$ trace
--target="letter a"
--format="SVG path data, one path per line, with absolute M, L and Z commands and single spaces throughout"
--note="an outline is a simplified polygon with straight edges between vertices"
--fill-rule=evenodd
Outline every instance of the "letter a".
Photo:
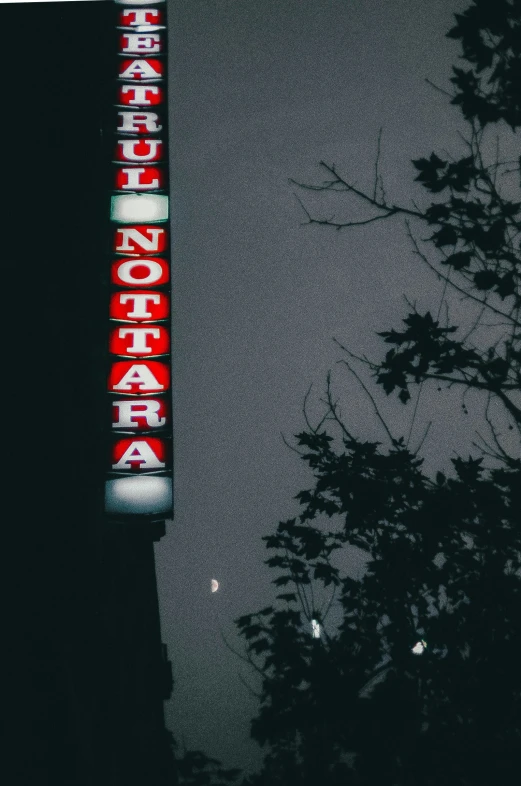
M 133 364 L 118 382 L 112 386 L 112 390 L 124 392 L 124 391 L 131 392 L 135 386 L 140 392 L 146 392 L 164 390 L 165 386 L 160 383 L 146 364 Z
M 160 461 L 148 443 L 144 440 L 132 442 L 116 464 L 112 464 L 112 468 L 116 470 L 127 470 L 132 467 L 132 464 L 139 464 L 139 469 L 162 469 L 167 465 Z
M 119 77 L 122 79 L 158 79 L 162 76 L 161 72 L 156 71 L 150 61 L 144 60 L 135 60 L 130 62 L 124 70 L 120 72 Z

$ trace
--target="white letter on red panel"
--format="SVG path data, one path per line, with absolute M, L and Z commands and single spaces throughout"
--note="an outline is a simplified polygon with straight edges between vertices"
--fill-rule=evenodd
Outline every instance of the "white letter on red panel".
M 159 117 L 156 113 L 146 112 L 139 113 L 123 112 L 117 112 L 121 122 L 116 130 L 126 133 L 152 133 L 159 132 L 163 127 L 158 123 Z
M 119 304 L 124 305 L 130 302 L 133 304 L 132 310 L 127 310 L 125 316 L 129 319 L 134 319 L 138 320 L 145 319 L 154 319 L 153 312 L 148 309 L 148 304 L 151 303 L 157 306 L 161 301 L 161 293 L 148 293 L 144 294 L 130 293 L 118 293 Z
M 120 339 L 121 349 L 125 354 L 139 355 L 154 354 L 158 354 L 148 343 L 149 336 L 152 344 L 158 341 L 161 335 L 161 329 L 158 327 L 122 327 L 117 330 L 117 338 Z M 131 337 L 130 341 L 122 341 L 127 337 Z M 128 343 L 130 346 L 123 346 Z
M 137 400 L 128 400 L 114 401 L 113 404 L 117 411 L 115 414 L 116 419 L 113 422 L 113 428 L 126 429 L 134 429 L 142 427 L 153 429 L 163 427 L 166 422 L 166 417 L 159 415 L 164 408 L 164 404 L 161 400 L 149 399 L 139 399 Z
M 136 393 L 156 393 L 167 389 L 168 377 L 168 366 L 162 363 L 155 361 L 149 361 L 146 363 L 134 363 L 131 361 L 120 361 L 112 364 L 109 382 L 109 390 L 115 392 Z
M 138 321 L 145 320 L 159 320 L 168 317 L 168 297 L 162 293 L 146 292 L 124 292 L 116 293 L 111 297 L 110 310 L 110 317 L 114 319 Z
M 112 331 L 109 342 L 109 348 L 111 353 L 118 355 L 145 356 L 146 355 L 162 355 L 167 353 L 169 349 L 169 333 L 163 326 L 142 326 L 130 327 L 119 327 Z
M 147 106 L 160 104 L 163 100 L 163 91 L 158 85 L 120 85 L 119 94 L 119 103 L 132 106 Z
M 123 190 L 139 191 L 150 190 L 156 190 L 162 187 L 163 183 L 162 172 L 156 167 L 125 167 L 117 171 L 116 178 L 116 188 Z
M 121 26 L 128 27 L 155 25 L 160 24 L 161 20 L 161 12 L 157 9 L 124 9 L 120 15 L 120 22 Z
M 127 54 L 155 54 L 160 52 L 162 48 L 161 34 L 157 33 L 126 33 L 121 36 L 120 47 L 120 52 Z
M 118 140 L 118 146 L 117 157 L 119 161 L 136 162 L 149 162 L 161 159 L 163 143 L 161 139 L 136 139 L 132 138 L 130 139 Z
M 157 59 L 138 59 L 134 60 L 124 60 L 121 65 L 118 78 L 126 80 L 136 80 L 159 79 L 163 77 L 163 65 L 161 61 Z
M 156 439 L 147 440 L 143 439 L 131 441 L 130 443 L 119 459 L 119 460 L 112 464 L 112 468 L 116 470 L 125 470 L 137 468 L 141 470 L 146 469 L 161 469 L 166 466 L 165 462 L 161 461 L 154 451 L 150 443 L 154 444 L 160 441 Z M 121 443 L 126 444 L 129 440 L 121 440 L 115 447 L 115 452 L 119 452 L 118 447 Z
M 112 274 L 111 279 L 113 284 L 120 286 L 137 287 L 161 285 L 167 283 L 169 279 L 169 270 L 166 261 L 160 258 L 141 258 L 139 259 L 132 259 L 116 260 L 112 266 Z
M 120 227 L 116 231 L 115 251 L 126 253 L 147 253 L 151 252 L 160 253 L 165 250 L 166 242 L 166 229 L 147 226 L 135 226 L 133 227 Z

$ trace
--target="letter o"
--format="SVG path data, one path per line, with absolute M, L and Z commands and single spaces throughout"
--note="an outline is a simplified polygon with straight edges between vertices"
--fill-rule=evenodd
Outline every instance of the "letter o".
M 168 272 L 168 266 L 165 260 L 155 258 L 131 258 L 133 259 L 117 260 L 113 263 L 112 274 L 112 283 L 122 286 L 143 287 L 158 285 L 166 283 L 169 277 Z

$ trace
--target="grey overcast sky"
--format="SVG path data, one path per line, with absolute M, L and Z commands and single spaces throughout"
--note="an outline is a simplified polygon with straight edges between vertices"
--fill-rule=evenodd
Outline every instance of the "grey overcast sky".
M 232 765 L 254 767 L 260 759 L 257 746 L 249 740 L 249 723 L 257 704 L 238 677 L 249 673 L 224 644 L 221 633 L 236 647 L 233 619 L 267 605 L 273 596 L 261 536 L 298 511 L 294 495 L 309 482 L 309 474 L 280 438 L 302 430 L 302 400 L 311 383 L 315 405 L 324 385 L 326 373 L 342 357 L 333 337 L 357 351 L 378 351 L 375 331 L 397 326 L 404 309 L 403 292 L 422 306 L 438 309 L 439 286 L 415 261 L 402 225 L 384 222 L 369 229 L 337 232 L 323 227 L 301 226 L 304 218 L 288 179 L 320 180 L 319 160 L 332 162 L 362 185 L 371 183 L 379 128 L 383 127 L 382 171 L 388 193 L 397 199 L 410 200 L 411 159 L 458 145 L 459 115 L 444 96 L 427 85 L 425 77 L 446 88 L 459 46 L 445 38 L 455 13 L 468 3 L 453 0 L 168 0 L 170 127 L 174 310 L 173 358 L 175 434 L 175 520 L 156 549 L 163 636 L 173 662 L 175 687 L 166 713 L 176 738 Z M 425 451 L 428 466 L 446 465 L 462 431 L 461 407 L 448 397 L 426 398 L 413 439 L 419 439 L 422 422 L 436 418 Z M 337 365 L 334 377 L 346 420 L 362 438 L 381 438 L 371 407 Z M 383 400 L 384 412 L 397 430 L 407 427 L 410 411 Z M 334 208 L 304 193 L 301 197 L 327 216 Z M 220 580 L 219 593 L 210 593 L 211 578 Z

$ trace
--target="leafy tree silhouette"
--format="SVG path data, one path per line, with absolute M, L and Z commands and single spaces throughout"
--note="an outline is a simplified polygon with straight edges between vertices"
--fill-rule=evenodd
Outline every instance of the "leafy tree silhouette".
M 177 786 L 238 786 L 242 775 L 240 770 L 236 768 L 225 768 L 221 761 L 208 756 L 200 750 L 188 750 L 177 742 L 169 731 L 168 735 L 170 748 L 175 758 Z
M 458 325 L 431 312 L 419 313 L 412 305 L 400 328 L 379 333 L 388 349 L 382 360 L 360 357 L 343 346 L 343 363 L 370 398 L 386 439 L 381 442 L 362 441 L 342 418 L 328 375 L 322 418 L 313 425 L 304 406 L 305 427 L 292 447 L 312 471 L 313 485 L 297 494 L 301 512 L 264 538 L 279 591 L 273 605 L 235 621 L 245 643 L 245 657 L 260 679 L 260 710 L 252 725 L 252 737 L 267 749 L 261 772 L 245 781 L 250 786 L 364 785 L 395 786 L 429 785 L 483 786 L 515 777 L 521 763 L 521 463 L 520 458 L 521 416 L 521 216 L 520 159 L 500 160 L 494 135 L 519 150 L 521 62 L 521 2 L 517 0 L 474 0 L 447 35 L 460 41 L 467 68 L 453 68 L 451 102 L 460 109 L 468 126 L 464 155 L 454 159 L 434 153 L 412 162 L 425 196 L 424 206 L 396 204 L 385 194 L 377 156 L 373 187 L 365 192 L 334 166 L 321 161 L 327 179 L 318 185 L 296 184 L 302 189 L 337 193 L 367 205 L 367 219 L 341 222 L 313 216 L 301 200 L 308 222 L 343 229 L 403 217 L 415 254 L 441 282 L 444 305 L 452 293 L 465 299 L 466 311 Z M 472 456 L 452 458 L 452 471 L 429 476 L 418 451 L 409 448 L 409 439 L 391 433 L 363 376 L 369 373 L 383 390 L 406 406 L 428 384 L 461 389 L 463 400 L 471 390 L 482 405 L 483 426 Z M 338 555 L 352 545 L 364 550 L 368 561 L 363 578 L 356 580 L 341 570 Z M 427 240 L 417 240 L 417 228 L 429 230 Z

